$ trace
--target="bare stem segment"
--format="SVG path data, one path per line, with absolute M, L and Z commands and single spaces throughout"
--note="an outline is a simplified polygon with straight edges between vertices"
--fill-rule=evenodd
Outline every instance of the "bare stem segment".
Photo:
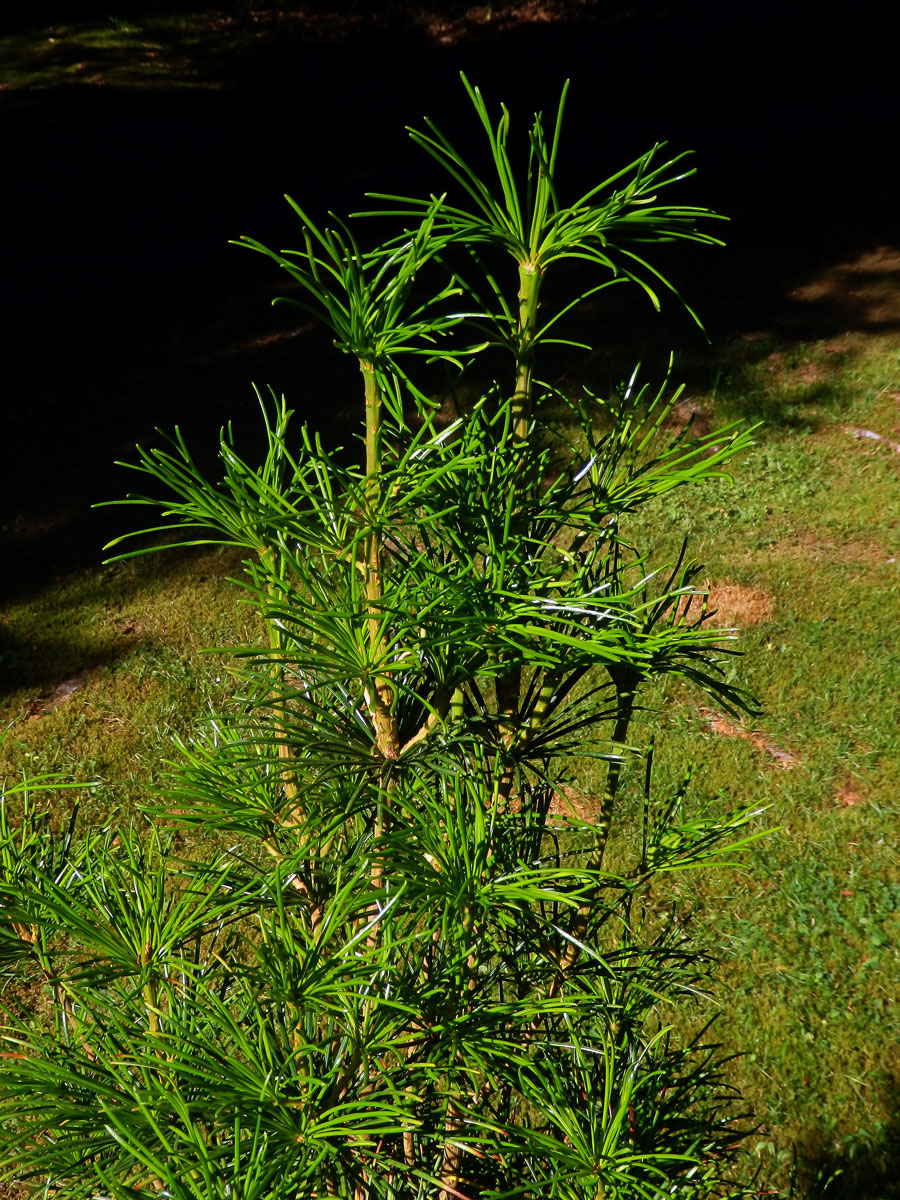
M 526 442 L 533 413 L 533 377 L 535 353 L 534 339 L 537 332 L 537 320 L 540 288 L 543 277 L 541 269 L 536 262 L 527 261 L 519 265 L 519 302 L 518 331 L 516 351 L 516 378 L 512 409 L 515 436 L 518 441 Z

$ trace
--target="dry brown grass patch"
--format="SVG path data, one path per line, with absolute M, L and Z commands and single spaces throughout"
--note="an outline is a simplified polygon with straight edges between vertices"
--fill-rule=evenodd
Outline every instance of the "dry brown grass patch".
M 711 584 L 709 591 L 709 599 L 710 623 L 719 626 L 729 626 L 746 627 L 760 624 L 771 619 L 774 607 L 774 596 L 760 588 L 725 582 L 720 584 Z
M 836 793 L 834 799 L 834 803 L 841 807 L 853 807 L 867 802 L 867 797 L 858 787 L 853 781 L 847 781 Z

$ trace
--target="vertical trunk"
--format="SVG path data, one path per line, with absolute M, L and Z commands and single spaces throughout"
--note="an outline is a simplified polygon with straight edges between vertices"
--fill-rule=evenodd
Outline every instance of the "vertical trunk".
M 519 304 L 516 346 L 516 376 L 512 402 L 513 431 L 517 442 L 524 443 L 528 439 L 533 410 L 534 337 L 537 331 L 537 318 L 542 272 L 537 262 L 527 261 L 519 265 Z M 521 668 L 517 665 L 496 679 L 496 690 L 500 738 L 503 748 L 510 749 L 516 737 L 521 693 Z M 514 778 L 514 763 L 508 762 L 504 768 L 499 789 L 500 795 L 505 799 L 509 798 Z
M 148 1025 L 151 1033 L 156 1034 L 160 1032 L 160 1027 L 158 1013 L 158 996 L 156 988 L 152 981 L 148 981 L 145 985 L 143 991 L 143 997 L 148 1020 Z
M 591 866 L 596 869 L 600 868 L 609 838 L 618 790 L 622 772 L 622 760 L 609 762 L 607 777 L 598 818 L 595 846 L 591 859 Z M 616 719 L 611 739 L 616 746 L 625 744 L 634 710 L 635 694 L 638 681 L 633 672 L 627 670 L 616 682 Z
M 530 261 L 519 265 L 519 305 L 516 362 L 516 379 L 512 410 L 515 435 L 518 441 L 526 441 L 533 412 L 534 337 L 537 331 L 537 318 L 542 271 L 537 264 Z
M 382 538 L 377 523 L 381 499 L 381 395 L 373 363 L 360 360 L 365 390 L 366 442 L 366 529 L 363 548 L 368 637 L 375 669 L 371 687 L 366 688 L 367 703 L 373 724 L 376 752 L 388 765 L 398 757 L 399 747 L 396 717 L 392 710 L 394 698 L 390 678 L 378 670 L 383 650 L 382 622 L 383 618 Z M 390 771 L 384 774 L 384 788 L 377 804 L 373 831 L 376 842 L 387 829 L 389 818 Z M 383 873 L 377 857 L 371 872 L 372 885 L 378 890 L 383 886 Z M 377 929 L 373 929 L 369 939 L 373 944 L 377 937 Z
M 445 1144 L 441 1168 L 441 1189 L 439 1193 L 439 1200 L 457 1200 L 461 1194 L 459 1190 L 461 1161 L 462 1155 L 459 1147 L 448 1140 Z M 461 1127 L 461 1111 L 451 1098 L 448 1105 L 444 1128 L 445 1135 L 449 1140 Z
M 506 673 L 498 677 L 495 686 L 496 692 L 501 748 L 501 753 L 511 751 L 517 738 L 521 689 L 521 667 L 515 666 Z M 500 795 L 505 799 L 509 798 L 514 776 L 514 764 L 511 759 L 505 763 L 500 785 Z
M 364 542 L 365 589 L 368 614 L 368 636 L 375 663 L 379 661 L 383 641 L 381 625 L 383 615 L 381 605 L 383 592 L 381 534 L 374 525 L 381 498 L 380 424 L 381 396 L 373 365 L 366 361 L 361 361 L 365 390 L 366 434 L 366 482 L 367 526 Z M 398 752 L 396 721 L 392 713 L 393 695 L 390 679 L 377 671 L 368 700 L 374 728 L 377 752 L 386 760 L 396 759 Z
M 531 733 L 538 731 L 551 708 L 555 696 L 563 677 L 562 669 L 555 669 L 545 671 L 537 697 L 532 706 L 528 719 L 528 728 Z
M 267 624 L 272 661 L 271 672 L 278 757 L 283 766 L 282 782 L 285 796 L 289 806 L 289 812 L 283 823 L 287 826 L 302 824 L 303 814 L 296 810 L 296 801 L 299 791 L 293 766 L 293 754 L 288 738 L 285 722 L 283 699 L 281 695 L 284 672 L 283 662 L 285 647 L 283 634 L 270 618 Z M 273 576 L 279 575 L 277 553 L 269 547 L 260 554 L 264 572 L 270 571 Z M 274 601 L 277 596 L 276 587 L 265 573 L 262 582 L 269 600 Z

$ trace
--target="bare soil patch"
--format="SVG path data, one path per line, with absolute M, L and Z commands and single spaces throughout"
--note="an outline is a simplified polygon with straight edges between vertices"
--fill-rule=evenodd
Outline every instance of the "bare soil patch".
M 834 317 L 840 318 L 847 329 L 863 329 L 869 332 L 900 329 L 900 247 L 883 245 L 849 260 L 832 265 L 790 293 L 790 301 L 829 309 Z
M 693 398 L 686 397 L 673 407 L 665 427 L 679 431 L 689 428 L 691 434 L 698 438 L 706 435 L 710 429 L 710 421 L 708 415 L 701 409 Z
M 850 436 L 857 440 L 870 441 L 887 447 L 896 453 L 900 455 L 900 442 L 894 441 L 875 431 L 869 429 L 853 426 L 844 426 L 843 431 Z
M 699 711 L 713 732 L 721 736 L 732 737 L 748 741 L 758 750 L 768 757 L 770 766 L 776 766 L 786 770 L 794 768 L 799 760 L 790 752 L 778 746 L 769 740 L 760 732 L 747 729 L 735 724 L 721 714 L 711 709 L 701 706 Z
M 848 781 L 839 789 L 834 798 L 834 803 L 842 807 L 853 807 L 867 802 L 867 797 L 852 781 Z
M 87 685 L 99 667 L 94 667 L 83 671 L 61 682 L 52 690 L 41 695 L 32 705 L 28 713 L 29 720 L 46 716 L 68 700 Z

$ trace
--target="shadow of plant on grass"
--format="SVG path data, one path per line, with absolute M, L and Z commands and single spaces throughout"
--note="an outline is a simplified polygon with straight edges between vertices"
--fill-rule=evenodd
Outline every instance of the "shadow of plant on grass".
M 799 1179 L 806 1189 L 800 1193 L 806 1200 L 898 1200 L 900 1196 L 900 1119 L 895 1116 L 889 1120 L 858 1130 L 828 1145 L 811 1141 L 803 1148 L 802 1158 L 806 1165 L 799 1172 Z M 885 1108 L 896 1113 L 900 1110 L 900 1080 L 891 1079 L 885 1101 Z

